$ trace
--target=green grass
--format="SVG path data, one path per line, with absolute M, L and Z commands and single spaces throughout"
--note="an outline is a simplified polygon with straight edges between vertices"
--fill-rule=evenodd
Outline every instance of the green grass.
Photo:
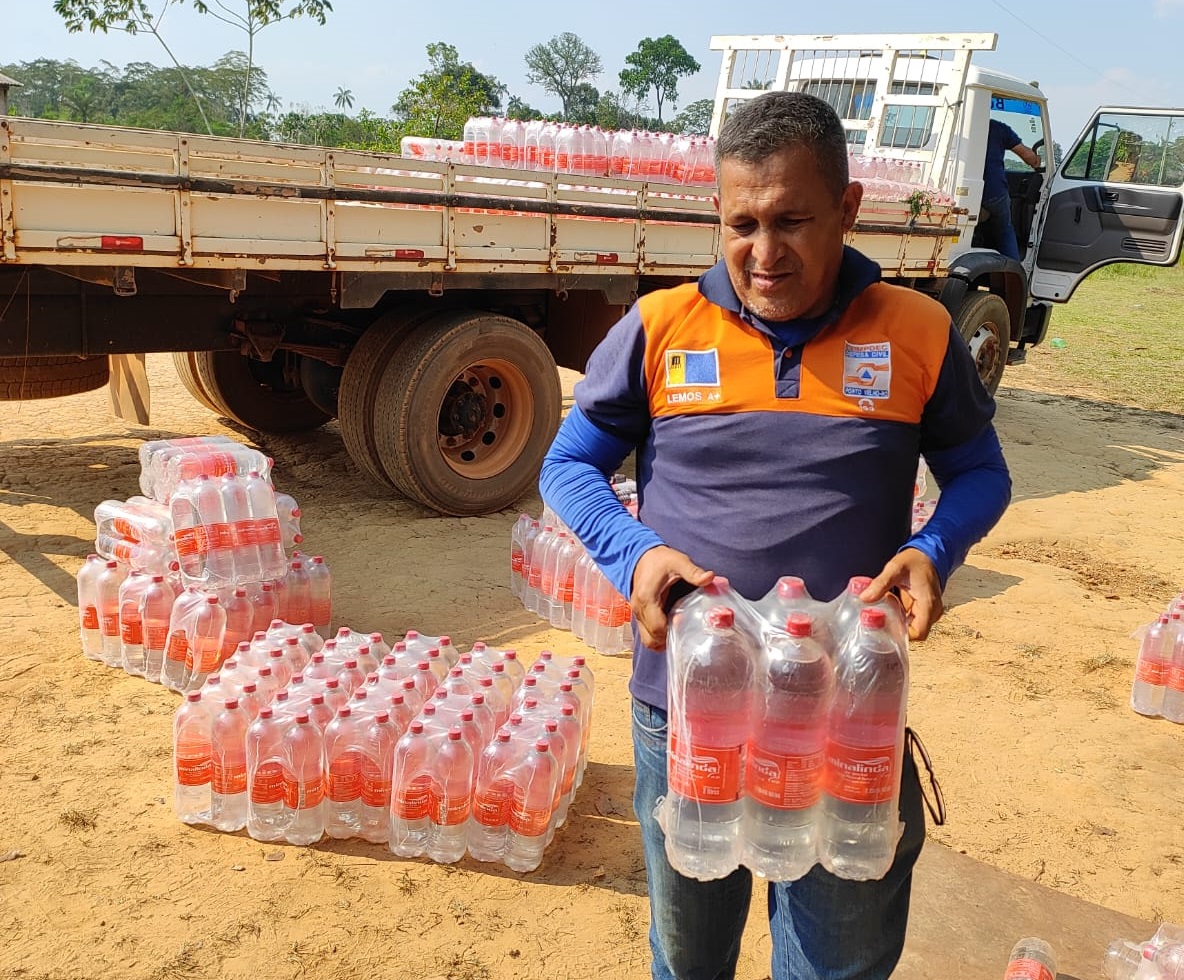
M 1179 265 L 1168 268 L 1118 264 L 1099 269 L 1083 282 L 1067 305 L 1055 306 L 1045 343 L 1029 350 L 1027 364 L 1007 369 L 1003 381 L 1004 386 L 1031 387 L 1157 411 L 1184 413 L 1184 270 Z M 1059 337 L 1066 345 L 1058 350 L 1049 343 Z

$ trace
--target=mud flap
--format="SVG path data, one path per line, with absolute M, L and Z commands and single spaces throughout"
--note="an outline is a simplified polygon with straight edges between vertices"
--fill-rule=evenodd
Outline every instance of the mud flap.
M 146 354 L 114 354 L 109 357 L 111 373 L 108 388 L 111 400 L 112 410 L 116 417 L 143 425 L 150 424 L 150 388 L 146 370 Z

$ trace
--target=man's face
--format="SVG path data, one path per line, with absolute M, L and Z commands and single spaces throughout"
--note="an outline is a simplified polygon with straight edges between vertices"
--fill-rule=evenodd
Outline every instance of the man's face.
M 716 203 L 721 219 L 723 254 L 733 287 L 745 308 L 763 319 L 778 321 L 821 315 L 832 305 L 845 235 L 853 226 L 862 196 L 862 185 L 851 182 L 840 196 L 822 173 L 813 153 L 804 147 L 792 147 L 754 164 L 727 157 L 721 162 Z

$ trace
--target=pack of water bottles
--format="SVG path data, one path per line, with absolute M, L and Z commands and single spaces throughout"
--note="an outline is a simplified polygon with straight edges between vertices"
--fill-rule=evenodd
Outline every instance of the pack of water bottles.
M 323 558 L 285 550 L 303 541 L 299 508 L 291 496 L 276 493 L 270 481 L 271 460 L 223 436 L 148 442 L 140 447 L 142 496 L 101 502 L 95 509 L 96 553 L 89 556 L 77 575 L 83 655 L 181 691 L 196 685 L 244 640 L 276 619 L 311 624 L 327 636 L 331 621 L 331 573 Z
M 244 830 L 254 839 L 309 845 L 325 836 L 386 844 L 394 854 L 451 864 L 468 852 L 477 860 L 503 863 L 517 872 L 536 869 L 555 831 L 562 826 L 583 774 L 591 722 L 593 676 L 582 657 L 563 657 L 544 651 L 527 672 L 513 650 L 497 650 L 480 641 L 462 654 L 447 636 L 431 637 L 412 631 L 391 647 L 379 633 L 356 633 L 344 627 L 322 644 L 315 634 L 280 623 L 246 643 L 177 710 L 174 726 L 174 803 L 179 820 L 232 832 Z
M 839 877 L 858 880 L 881 878 L 891 866 L 903 827 L 898 814 L 908 680 L 907 629 L 899 603 L 892 597 L 871 605 L 859 599 L 871 579 L 854 577 L 843 594 L 829 605 L 811 599 L 801 578 L 783 577 L 763 599 L 750 604 L 720 577 L 680 600 L 672 607 L 667 650 L 669 709 L 668 791 L 655 813 L 666 834 L 666 856 L 681 874 L 701 880 L 721 879 L 742 864 L 769 881 L 796 880 L 818 863 Z
M 1184 723 L 1184 591 L 1174 598 L 1156 620 L 1136 631 L 1140 644 L 1136 662 L 1130 700 L 1131 707 L 1135 712 L 1150 717 L 1162 717 L 1177 724 Z
M 630 655 L 632 646 L 632 615 L 628 600 L 617 592 L 576 537 L 548 506 L 538 520 L 521 513 L 511 532 L 510 565 L 510 585 L 512 593 L 521 599 L 525 607 L 558 628 L 571 630 L 575 637 L 603 655 Z M 614 478 L 612 485 L 622 503 L 636 518 L 637 510 L 636 484 L 620 476 Z
M 1164 922 L 1149 939 L 1141 942 L 1120 939 L 1111 943 L 1104 956 L 1103 971 L 1109 980 L 1184 980 L 1184 927 Z

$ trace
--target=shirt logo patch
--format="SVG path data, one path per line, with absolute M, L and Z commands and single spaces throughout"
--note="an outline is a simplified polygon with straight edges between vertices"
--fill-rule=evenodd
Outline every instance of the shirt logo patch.
M 863 399 L 888 399 L 890 395 L 891 369 L 891 345 L 887 342 L 872 344 L 858 344 L 844 343 L 843 392 L 845 396 Z
M 718 349 L 700 350 L 669 350 L 665 352 L 666 387 L 720 387 L 719 372 Z

